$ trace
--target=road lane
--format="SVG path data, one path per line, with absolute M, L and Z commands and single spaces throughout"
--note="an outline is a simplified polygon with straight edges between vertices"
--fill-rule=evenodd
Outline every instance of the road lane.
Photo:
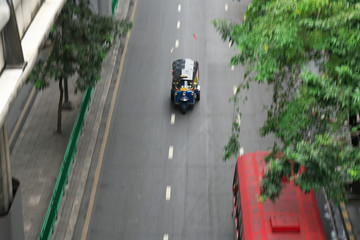
M 243 10 L 240 3 L 228 2 L 228 12 L 224 9 L 225 1 L 211 0 L 181 1 L 139 0 L 137 5 L 134 26 L 128 48 L 113 114 L 88 232 L 87 239 L 162 239 L 166 236 L 170 239 L 234 239 L 233 224 L 231 217 L 231 185 L 234 161 L 225 163 L 221 161 L 224 146 L 229 138 L 233 107 L 227 100 L 233 95 L 233 85 L 238 83 L 243 74 L 243 69 L 238 67 L 231 71 L 229 60 L 233 52 L 214 30 L 210 22 L 215 18 L 238 17 Z M 184 115 L 170 103 L 171 61 L 184 57 L 197 59 L 200 64 L 201 101 Z M 257 129 L 263 115 L 257 111 L 263 107 L 258 100 L 264 93 L 255 91 L 250 93 L 255 102 L 244 106 L 244 111 L 249 112 L 250 118 L 243 117 L 241 123 L 251 136 L 242 136 L 245 151 L 252 148 L 263 149 L 268 140 L 262 141 L 257 135 Z M 177 120 L 172 125 L 169 119 L 174 112 Z M 169 159 L 169 147 L 173 145 L 172 159 Z M 181 27 L 177 28 L 178 20 Z M 182 7 L 179 13 L 179 3 Z M 176 49 L 176 39 L 179 45 Z

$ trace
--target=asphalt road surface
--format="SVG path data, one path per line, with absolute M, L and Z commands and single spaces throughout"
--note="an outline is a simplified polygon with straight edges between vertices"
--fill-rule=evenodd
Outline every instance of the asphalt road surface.
M 230 68 L 230 59 L 234 52 L 215 30 L 211 23 L 213 19 L 224 18 L 240 21 L 246 9 L 248 1 L 190 0 L 165 1 L 161 0 L 137 0 L 135 17 L 116 100 L 98 184 L 89 227 L 86 231 L 88 240 L 107 239 L 157 239 L 183 240 L 190 239 L 234 239 L 234 224 L 231 217 L 232 205 L 232 194 L 231 190 L 235 159 L 226 162 L 222 162 L 223 149 L 230 136 L 233 106 L 228 100 L 234 93 L 234 88 L 243 78 L 243 67 Z M 171 62 L 179 58 L 191 58 L 199 61 L 200 69 L 201 100 L 184 115 L 170 102 L 171 72 Z M 243 115 L 241 121 L 242 133 L 240 139 L 243 151 L 268 150 L 272 144 L 272 138 L 259 138 L 258 129 L 262 124 L 266 115 L 262 110 L 263 104 L 271 100 L 269 91 L 265 87 L 257 86 L 248 93 L 249 101 L 241 107 Z

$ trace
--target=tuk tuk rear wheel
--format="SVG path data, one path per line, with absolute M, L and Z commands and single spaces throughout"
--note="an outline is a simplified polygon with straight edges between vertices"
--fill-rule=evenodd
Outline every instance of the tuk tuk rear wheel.
M 171 92 L 171 102 L 174 102 L 174 93 Z
M 197 95 L 197 101 L 200 101 L 200 90 Z
M 185 114 L 186 112 L 186 104 L 184 103 L 182 104 L 181 104 L 180 108 L 181 106 L 181 109 L 182 113 Z

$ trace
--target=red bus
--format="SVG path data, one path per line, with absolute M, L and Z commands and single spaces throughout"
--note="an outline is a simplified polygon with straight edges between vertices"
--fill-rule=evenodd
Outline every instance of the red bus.
M 236 164 L 233 183 L 233 215 L 235 223 L 236 235 L 236 240 L 293 240 L 297 239 L 308 240 L 326 240 L 314 192 L 304 193 L 290 182 L 284 182 L 282 193 L 275 203 L 270 200 L 266 200 L 263 204 L 256 199 L 260 192 L 259 183 L 266 165 L 264 159 L 270 152 L 255 152 L 251 153 L 247 153 L 239 157 Z

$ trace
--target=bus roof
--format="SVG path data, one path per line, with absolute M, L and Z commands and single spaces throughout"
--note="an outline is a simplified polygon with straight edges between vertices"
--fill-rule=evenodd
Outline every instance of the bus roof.
M 318 240 L 325 239 L 324 232 L 314 192 L 312 191 L 307 194 L 303 193 L 298 187 L 289 182 L 284 182 L 282 193 L 274 204 L 271 200 L 267 200 L 263 203 L 258 202 L 257 197 L 260 193 L 259 184 L 266 165 L 264 159 L 270 152 L 255 152 L 242 155 L 237 160 L 236 170 L 238 174 L 241 204 L 242 208 L 244 239 L 260 239 L 264 240 L 281 239 L 287 240 L 300 239 L 309 239 Z

